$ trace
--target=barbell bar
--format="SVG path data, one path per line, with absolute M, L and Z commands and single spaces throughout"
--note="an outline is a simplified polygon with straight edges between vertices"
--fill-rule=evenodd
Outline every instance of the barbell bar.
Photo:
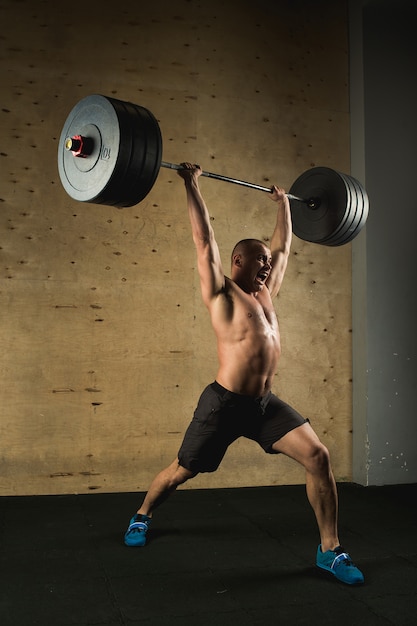
M 206 171 L 202 171 L 201 175 L 207 177 L 226 182 L 232 183 L 243 186 L 253 189 L 258 190 L 265 192 L 272 193 L 271 187 L 267 187 L 222 175 Z M 285 195 L 291 200 L 297 200 L 301 202 L 305 202 L 309 204 L 313 208 L 315 208 L 313 198 L 307 199 L 303 199 L 288 193 Z M 161 161 L 160 166 L 166 168 L 172 169 L 178 171 L 183 169 L 181 165 L 163 161 Z
M 152 189 L 161 167 L 177 170 L 182 166 L 162 161 L 162 137 L 158 122 L 148 109 L 135 104 L 100 95 L 86 97 L 76 104 L 65 121 L 60 137 L 58 149 L 58 169 L 62 185 L 70 197 L 78 201 L 115 206 L 122 208 L 132 206 L 142 201 Z M 329 246 L 338 246 L 349 242 L 360 232 L 367 219 L 369 207 L 368 195 L 360 182 L 348 175 L 326 167 L 314 167 L 300 175 L 291 187 L 288 194 L 291 204 L 293 231 L 301 239 Z M 203 171 L 203 176 L 236 184 L 269 193 L 271 188 L 214 173 Z

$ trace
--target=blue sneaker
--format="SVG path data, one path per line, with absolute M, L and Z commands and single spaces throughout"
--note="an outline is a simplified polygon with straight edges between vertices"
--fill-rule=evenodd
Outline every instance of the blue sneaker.
M 341 546 L 336 547 L 334 550 L 330 550 L 323 553 L 320 544 L 317 551 L 316 565 L 320 568 L 332 573 L 337 579 L 346 584 L 355 585 L 362 584 L 364 581 L 364 577 L 361 571 L 353 563 L 350 556 L 345 552 Z
M 143 547 L 146 543 L 146 534 L 148 530 L 151 520 L 151 518 L 145 515 L 140 514 L 136 514 L 131 518 L 129 526 L 124 536 L 124 541 L 125 545 L 132 547 Z

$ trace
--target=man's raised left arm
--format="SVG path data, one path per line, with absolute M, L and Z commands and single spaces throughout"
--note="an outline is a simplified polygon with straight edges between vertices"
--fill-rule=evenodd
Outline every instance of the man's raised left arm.
M 272 270 L 267 282 L 267 285 L 272 297 L 277 296 L 281 286 L 286 270 L 291 247 L 292 235 L 292 226 L 290 204 L 284 189 L 274 186 L 272 188 L 271 199 L 277 203 L 277 210 L 276 223 L 270 243 L 270 247 L 272 258 Z

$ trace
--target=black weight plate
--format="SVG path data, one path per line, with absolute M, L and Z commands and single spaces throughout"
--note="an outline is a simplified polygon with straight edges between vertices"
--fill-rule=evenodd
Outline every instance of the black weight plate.
M 113 107 L 116 113 L 120 136 L 119 149 L 113 172 L 109 180 L 100 193 L 93 202 L 113 206 L 119 206 L 125 197 L 123 189 L 123 182 L 128 174 L 131 162 L 133 150 L 133 138 L 129 121 L 128 116 L 123 114 L 123 109 L 119 101 L 107 98 Z
M 87 202 L 95 202 L 112 177 L 119 153 L 120 141 L 120 131 L 116 112 L 107 98 L 99 95 L 92 95 L 81 100 L 71 111 L 62 129 L 58 149 L 58 169 L 62 184 L 67 193 L 75 200 Z M 86 158 L 76 157 L 69 151 L 65 149 L 66 138 L 83 133 L 88 137 L 93 137 L 94 143 L 92 154 Z
M 337 245 L 337 242 L 343 240 L 350 229 L 353 221 L 358 211 L 358 199 L 356 190 L 346 175 L 342 174 L 341 172 L 337 172 L 343 181 L 346 187 L 348 200 L 344 216 L 339 225 L 329 238 L 320 242 L 321 244 L 330 246 Z
M 349 208 L 349 212 L 344 223 L 341 227 L 330 239 L 326 241 L 326 245 L 335 246 L 343 245 L 349 238 L 351 233 L 356 229 L 356 226 L 360 219 L 362 214 L 362 203 L 358 196 L 356 188 L 351 179 L 348 175 L 339 172 L 340 175 L 349 189 L 351 200 Z
M 148 194 L 156 179 L 160 166 L 162 151 L 162 139 L 158 123 L 152 114 L 146 109 L 137 105 L 95 94 L 81 100 L 70 113 L 62 131 L 58 151 L 58 167 L 62 183 L 68 194 L 76 200 L 122 207 L 131 206 L 138 203 Z M 66 137 L 84 133 L 79 129 L 90 130 L 92 126 L 97 129 L 100 142 L 94 136 L 94 149 L 92 154 L 85 158 L 76 157 L 64 148 Z
M 162 139 L 158 123 L 150 111 L 140 106 L 125 102 L 124 105 L 130 120 L 133 143 L 133 149 L 129 171 L 124 179 L 125 200 L 117 206 L 131 206 L 138 203 L 145 198 L 153 186 L 160 169 L 162 153 Z
M 121 143 L 129 152 L 126 156 L 126 160 L 122 159 L 115 171 L 110 185 L 105 191 L 101 203 L 108 204 L 120 207 L 126 207 L 134 205 L 141 201 L 150 191 L 156 179 L 160 166 L 162 150 L 162 140 L 159 126 L 155 118 L 147 109 L 131 103 L 110 99 L 117 113 L 120 126 Z
M 352 177 L 347 175 L 343 175 L 348 178 L 351 185 L 355 188 L 358 199 L 358 210 L 351 222 L 351 226 L 345 233 L 343 238 L 339 238 L 329 245 L 343 245 L 352 241 L 360 232 L 367 220 L 369 209 L 369 200 L 366 191 L 358 181 Z
M 358 196 L 362 202 L 362 214 L 360 219 L 357 224 L 355 230 L 351 234 L 348 240 L 343 243 L 348 243 L 348 241 L 352 241 L 360 232 L 366 223 L 368 217 L 369 211 L 369 198 L 367 192 L 358 180 L 352 177 L 350 177 L 357 190 Z
M 344 174 L 345 182 L 352 188 L 352 192 L 355 196 L 355 208 L 351 207 L 349 218 L 344 229 L 329 241 L 326 245 L 337 246 L 343 245 L 351 240 L 352 233 L 354 233 L 362 215 L 362 199 L 358 195 L 356 188 L 349 176 Z
M 338 172 L 326 167 L 315 167 L 301 174 L 290 188 L 289 193 L 304 199 L 319 198 L 320 202 L 318 208 L 312 210 L 306 203 L 292 200 L 291 202 L 292 212 L 293 232 L 301 239 L 316 243 L 324 242 L 333 236 L 345 222 L 350 213 L 350 191 L 345 181 Z

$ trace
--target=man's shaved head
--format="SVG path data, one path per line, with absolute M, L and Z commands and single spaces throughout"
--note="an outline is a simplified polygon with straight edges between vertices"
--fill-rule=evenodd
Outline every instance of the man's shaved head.
M 232 262 L 235 255 L 240 254 L 244 254 L 255 247 L 261 245 L 264 247 L 268 246 L 262 241 L 257 239 L 251 238 L 247 238 L 249 239 L 244 239 L 238 242 L 235 246 L 232 252 L 231 258 Z

